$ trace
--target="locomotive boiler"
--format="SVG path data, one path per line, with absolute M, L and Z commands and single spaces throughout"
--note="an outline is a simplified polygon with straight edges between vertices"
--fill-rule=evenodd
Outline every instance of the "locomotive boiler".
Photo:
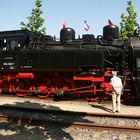
M 55 97 L 70 98 L 77 97 L 89 99 L 94 100 L 98 99 L 102 97 L 107 98 L 111 90 L 110 81 L 111 76 L 111 71 L 114 70 L 118 71 L 119 76 L 122 78 L 123 84 L 123 99 L 131 99 L 140 100 L 140 39 L 139 34 L 136 34 L 125 41 L 119 40 L 119 30 L 117 26 L 113 25 L 113 26 L 108 25 L 103 28 L 103 35 L 98 35 L 96 39 L 93 34 L 85 34 L 78 38 L 75 38 L 75 33 L 74 29 L 70 28 L 65 28 L 61 29 L 60 34 L 60 40 L 57 41 L 55 38 L 48 35 L 40 35 L 27 30 L 1 31 L 0 34 L 0 93 L 7 93 L 16 94 L 17 96 L 36 95 L 41 98 Z

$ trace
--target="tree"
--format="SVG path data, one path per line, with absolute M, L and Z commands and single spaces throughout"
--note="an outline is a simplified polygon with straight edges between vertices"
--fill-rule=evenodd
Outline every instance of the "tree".
M 27 19 L 29 20 L 27 24 L 26 24 L 23 22 L 20 23 L 21 27 L 21 29 L 27 29 L 34 32 L 44 34 L 46 34 L 46 30 L 45 32 L 46 28 L 42 26 L 44 25 L 43 24 L 45 20 L 42 18 L 41 19 L 41 14 L 43 14 L 42 9 L 41 11 L 42 4 L 42 0 L 36 0 L 35 4 L 35 8 L 32 9 L 31 16 L 28 16 Z
M 127 9 L 126 9 L 128 13 L 128 16 L 126 16 L 125 17 L 124 12 L 121 16 L 122 21 L 120 23 L 121 30 L 120 31 L 120 38 L 124 40 L 128 39 L 129 36 L 130 38 L 131 34 L 132 36 L 134 31 L 136 20 L 137 14 L 134 9 L 134 6 L 132 4 L 132 0 L 128 0 L 127 3 Z

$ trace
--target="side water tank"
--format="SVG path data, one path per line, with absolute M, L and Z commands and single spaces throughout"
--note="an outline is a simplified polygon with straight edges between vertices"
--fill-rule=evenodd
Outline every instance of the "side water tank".
M 68 27 L 66 28 L 62 28 L 60 32 L 60 41 L 64 42 L 67 41 L 65 42 L 75 40 L 75 33 L 74 29 Z
M 119 39 L 119 27 L 115 25 L 106 25 L 103 29 L 103 39 Z

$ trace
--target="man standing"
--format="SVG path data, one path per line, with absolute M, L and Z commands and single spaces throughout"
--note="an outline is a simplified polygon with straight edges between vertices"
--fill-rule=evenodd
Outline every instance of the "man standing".
M 112 87 L 112 107 L 113 113 L 118 112 L 120 112 L 121 103 L 120 102 L 121 95 L 122 89 L 122 83 L 121 79 L 117 76 L 117 72 L 116 71 L 112 71 L 113 77 L 111 79 L 110 83 Z

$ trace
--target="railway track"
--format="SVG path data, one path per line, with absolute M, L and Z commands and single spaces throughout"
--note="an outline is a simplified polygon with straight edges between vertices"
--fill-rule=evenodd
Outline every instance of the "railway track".
M 5 122 L 7 123 L 12 121 L 15 122 L 25 122 L 29 124 L 29 123 L 33 125 L 39 125 L 43 124 L 48 125 L 53 125 L 59 127 L 69 127 L 94 129 L 99 130 L 127 132 L 138 133 L 140 132 L 140 117 L 139 115 L 135 116 L 130 115 L 110 114 L 93 113 L 83 112 L 61 111 L 63 110 L 51 110 L 22 107 L 13 106 L 5 105 L 1 105 L 0 108 L 0 124 L 1 122 Z

